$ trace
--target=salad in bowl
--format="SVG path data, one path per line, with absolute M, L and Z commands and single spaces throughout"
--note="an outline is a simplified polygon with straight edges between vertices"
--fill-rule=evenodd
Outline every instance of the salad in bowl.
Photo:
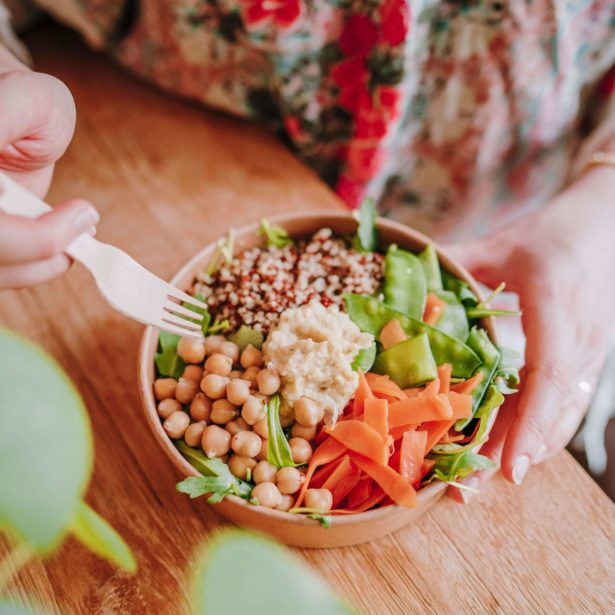
M 505 395 L 514 392 L 520 379 L 506 352 L 496 344 L 490 318 L 503 312 L 489 309 L 489 299 L 481 300 L 470 276 L 440 253 L 425 237 L 393 223 L 377 219 L 372 203 L 363 204 L 356 221 L 350 216 L 334 216 L 328 226 L 313 215 L 307 224 L 295 216 L 282 226 L 263 220 L 259 228 L 233 232 L 186 265 L 180 282 L 209 306 L 203 315 L 201 339 L 147 331 L 143 347 L 141 376 L 142 392 L 156 436 L 187 476 L 176 488 L 193 498 L 203 496 L 237 522 L 270 532 L 274 525 L 285 542 L 303 544 L 278 529 L 292 522 L 329 532 L 342 525 L 356 526 L 363 519 L 388 518 L 379 534 L 397 529 L 410 511 L 425 508 L 430 497 L 472 473 L 493 466 L 491 461 L 479 453 Z M 366 539 L 345 537 L 334 542 L 344 545 Z M 255 513 L 268 517 L 261 528 Z

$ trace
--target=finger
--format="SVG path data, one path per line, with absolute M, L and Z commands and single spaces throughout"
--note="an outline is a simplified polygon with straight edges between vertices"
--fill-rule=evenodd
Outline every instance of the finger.
M 508 397 L 503 405 L 500 409 L 494 424 L 489 434 L 489 438 L 480 450 L 480 454 L 486 456 L 498 465 L 493 468 L 474 473 L 459 482 L 469 488 L 476 490 L 481 490 L 491 477 L 499 471 L 500 460 L 506 437 L 512 423 L 516 416 L 517 395 Z M 460 503 L 467 503 L 475 494 L 474 492 L 453 487 L 449 488 L 449 495 L 455 500 Z
M 527 333 L 526 366 L 523 390 L 519 401 L 517 417 L 508 434 L 502 456 L 502 472 L 506 479 L 516 484 L 520 484 L 546 441 L 561 411 L 562 406 L 571 391 L 571 379 L 574 372 L 567 360 L 575 354 L 567 348 L 568 335 L 562 334 L 567 328 L 560 314 L 557 299 L 548 300 L 549 293 L 545 293 L 542 306 L 538 303 L 538 299 L 531 298 L 523 316 L 524 327 Z
M 0 290 L 11 289 L 20 289 L 49 281 L 65 273 L 70 266 L 71 260 L 65 255 L 61 254 L 51 258 L 32 263 L 10 266 L 0 266 Z
M 49 259 L 64 252 L 67 246 L 77 237 L 81 234 L 88 231 L 98 223 L 99 216 L 96 210 L 89 202 L 82 200 L 74 200 L 36 219 L 0 214 L 0 265 L 13 265 Z

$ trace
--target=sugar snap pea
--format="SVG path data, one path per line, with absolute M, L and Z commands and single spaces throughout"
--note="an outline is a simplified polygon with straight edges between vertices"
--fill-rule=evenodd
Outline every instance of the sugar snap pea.
M 385 259 L 385 276 L 383 288 L 385 303 L 395 309 L 414 318 L 420 319 L 424 313 L 427 293 L 427 285 L 423 268 L 417 256 L 407 251 L 391 246 L 387 251 Z
M 374 297 L 352 294 L 346 294 L 345 299 L 348 315 L 362 331 L 368 332 L 377 337 L 385 324 L 394 318 L 398 319 L 407 336 L 413 337 L 421 333 L 426 333 L 429 339 L 431 350 L 438 366 L 449 362 L 452 366 L 452 373 L 453 377 L 466 378 L 470 377 L 481 364 L 481 360 L 472 349 L 465 344 L 426 324 L 391 308 Z

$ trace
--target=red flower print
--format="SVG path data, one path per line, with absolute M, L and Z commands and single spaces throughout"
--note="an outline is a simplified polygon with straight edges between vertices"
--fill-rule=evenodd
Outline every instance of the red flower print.
M 399 91 L 392 87 L 388 86 L 380 86 L 372 93 L 367 93 L 362 96 L 359 101 L 355 125 L 355 137 L 361 139 L 383 138 L 386 135 L 389 125 L 399 117 L 399 105 L 400 95 Z
M 358 182 L 344 175 L 342 175 L 336 184 L 335 191 L 338 195 L 346 204 L 350 209 L 357 209 L 363 201 L 366 195 L 366 188 L 364 182 Z
M 410 17 L 409 7 L 406 0 L 385 0 L 379 8 L 379 12 L 381 23 L 379 37 L 380 42 L 387 43 L 392 46 L 397 46 L 403 43 L 409 31 Z
M 333 66 L 330 72 L 331 77 L 340 90 L 338 98 L 339 105 L 349 111 L 355 112 L 359 103 L 363 95 L 367 95 L 367 87 L 368 73 L 363 58 L 356 57 L 345 60 Z
M 375 24 L 368 16 L 360 14 L 356 14 L 349 17 L 344 26 L 340 39 L 340 49 L 345 55 L 352 56 L 364 56 L 368 54 L 376 43 L 378 33 Z
M 303 135 L 303 133 L 300 127 L 300 121 L 298 117 L 294 116 L 289 116 L 284 119 L 284 125 L 287 133 L 290 138 L 295 141 L 300 140 Z
M 245 26 L 249 29 L 259 29 L 268 25 L 272 25 L 281 30 L 287 30 L 296 25 L 303 14 L 303 7 L 302 0 L 242 0 L 242 16 Z
M 376 147 L 365 147 L 360 144 L 355 142 L 350 145 L 347 154 L 347 166 L 349 174 L 354 180 L 366 182 L 375 177 L 382 166 L 384 161 L 385 155 L 384 151 L 380 148 Z

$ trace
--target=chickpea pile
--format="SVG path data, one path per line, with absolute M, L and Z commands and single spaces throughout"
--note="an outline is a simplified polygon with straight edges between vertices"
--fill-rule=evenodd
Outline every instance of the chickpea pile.
M 303 485 L 305 474 L 300 468 L 290 467 L 278 468 L 267 461 L 268 433 L 266 406 L 268 399 L 280 390 L 281 380 L 278 373 L 264 367 L 262 352 L 250 344 L 241 352 L 236 344 L 218 334 L 200 340 L 189 337 L 180 338 L 177 348 L 178 356 L 187 364 L 181 378 L 157 378 L 154 383 L 154 393 L 158 403 L 157 408 L 165 431 L 171 439 L 183 439 L 188 446 L 202 449 L 206 456 L 223 460 L 234 475 L 253 484 L 252 497 L 259 505 L 283 511 L 289 511 L 294 505 L 294 496 Z M 308 464 L 313 452 L 312 442 L 324 415 L 323 409 L 313 401 L 304 397 L 295 404 L 295 422 L 292 427 L 289 443 L 293 461 L 298 464 Z M 328 489 L 306 489 L 305 506 L 326 513 L 332 508 L 332 495 Z

